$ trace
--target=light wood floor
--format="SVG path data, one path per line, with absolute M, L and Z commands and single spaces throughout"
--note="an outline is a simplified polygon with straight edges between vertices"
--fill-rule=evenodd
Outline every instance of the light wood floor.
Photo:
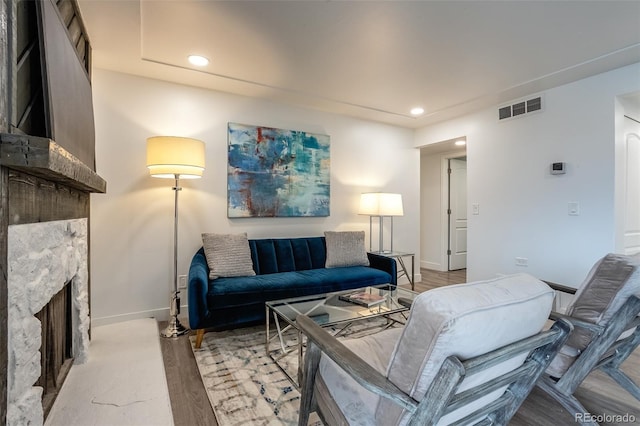
M 175 425 L 180 426 L 218 426 L 200 378 L 187 335 L 176 339 L 162 339 L 161 344 Z M 589 376 L 578 390 L 576 394 L 585 407 L 593 414 L 623 415 L 627 413 L 635 417 L 635 422 L 626 424 L 640 425 L 640 403 L 623 390 L 603 373 L 597 372 Z M 536 388 L 530 395 L 510 423 L 511 426 L 552 426 L 575 425 L 574 419 L 553 400 Z M 466 271 L 441 272 L 422 269 L 422 281 L 416 283 L 415 290 L 421 292 L 437 287 L 466 282 Z M 631 355 L 623 366 L 626 373 L 640 384 L 640 348 Z M 605 421 L 600 424 L 610 426 L 621 424 Z M 160 329 L 166 325 L 159 323 Z

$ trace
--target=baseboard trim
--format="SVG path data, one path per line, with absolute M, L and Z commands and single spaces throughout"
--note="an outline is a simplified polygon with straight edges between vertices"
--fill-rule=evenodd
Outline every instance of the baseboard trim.
M 409 281 L 407 277 L 406 276 L 402 276 L 397 280 L 397 284 L 400 285 L 409 284 Z M 414 273 L 414 282 L 418 282 L 422 281 L 422 277 L 421 273 Z
M 128 313 L 109 316 L 97 318 L 93 317 L 91 319 L 91 327 L 97 327 L 133 320 L 147 318 L 154 318 L 158 321 L 168 321 L 169 317 L 169 307 L 165 308 L 162 308 L 151 310 Z M 181 308 L 181 313 L 187 313 L 187 305 L 183 305 Z M 182 314 L 180 317 L 180 322 L 182 322 Z
M 438 271 L 446 271 L 446 267 L 444 270 L 440 263 L 427 261 L 422 260 L 421 262 L 420 260 L 420 267 L 426 269 Z

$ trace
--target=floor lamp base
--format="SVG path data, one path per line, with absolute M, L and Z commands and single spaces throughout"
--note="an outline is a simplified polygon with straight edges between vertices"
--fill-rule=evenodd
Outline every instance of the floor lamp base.
M 169 325 L 160 333 L 162 337 L 168 338 L 172 338 L 180 336 L 185 334 L 189 332 L 189 329 L 183 326 L 180 322 L 177 317 L 171 317 L 169 323 Z

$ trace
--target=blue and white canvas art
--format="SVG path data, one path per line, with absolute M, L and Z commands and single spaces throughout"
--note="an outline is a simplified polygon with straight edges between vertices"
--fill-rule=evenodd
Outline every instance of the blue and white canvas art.
M 330 137 L 326 135 L 258 126 L 228 123 L 228 218 L 255 217 L 307 217 L 330 216 Z

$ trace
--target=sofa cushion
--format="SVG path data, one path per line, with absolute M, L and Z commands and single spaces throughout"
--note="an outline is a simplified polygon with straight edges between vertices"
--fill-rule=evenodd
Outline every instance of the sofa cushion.
M 265 301 L 315 294 L 320 294 L 380 284 L 385 284 L 389 282 L 389 273 L 367 267 L 350 267 L 348 268 L 316 269 L 268 274 L 237 278 L 221 277 L 211 283 L 207 296 L 207 304 L 210 310 L 215 310 L 219 308 L 239 307 L 257 304 L 263 306 Z
M 248 241 L 246 233 L 238 234 L 225 234 L 203 233 L 202 236 L 204 251 L 209 269 L 209 278 L 214 279 L 221 277 L 234 277 L 251 276 L 255 275 Z
M 308 238 L 274 239 L 267 239 L 249 240 L 249 244 L 255 272 L 259 275 L 304 270 L 324 267 L 326 256 L 324 238 L 320 237 L 312 237 Z
M 329 268 L 324 268 L 305 271 L 299 271 L 299 273 L 304 280 L 326 288 L 337 288 L 338 290 L 355 288 L 352 283 L 357 283 L 359 288 L 382 284 L 387 284 L 391 281 L 389 274 L 383 271 L 368 267 L 362 266 L 353 266 L 351 267 Z
M 327 251 L 326 262 L 325 267 L 328 268 L 354 266 L 369 266 L 369 261 L 366 253 L 365 244 L 365 236 L 364 231 L 350 231 L 340 232 L 326 231 L 325 235 Z

